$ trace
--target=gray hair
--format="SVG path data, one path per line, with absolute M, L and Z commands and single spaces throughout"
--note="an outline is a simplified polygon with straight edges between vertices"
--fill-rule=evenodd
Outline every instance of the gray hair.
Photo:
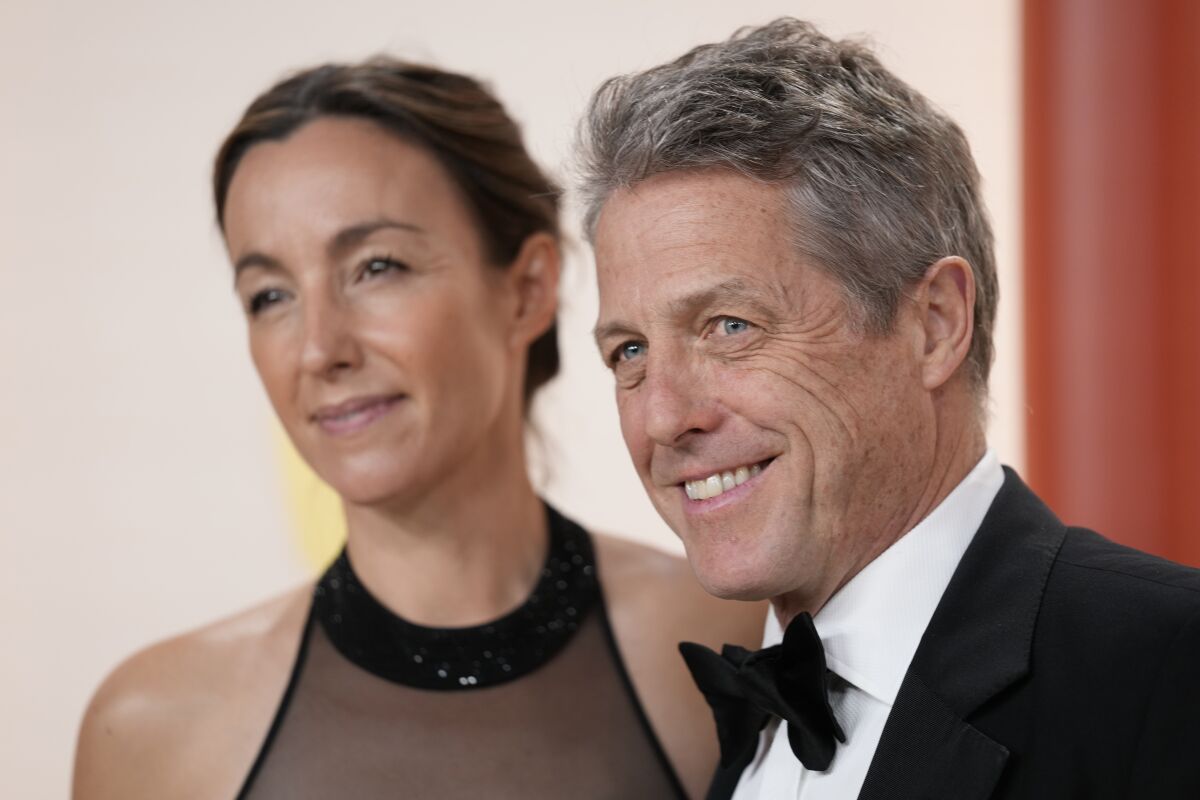
M 991 228 L 980 195 L 980 179 L 962 130 L 920 94 L 896 77 L 860 42 L 831 40 L 808 23 L 785 17 L 758 28 L 742 28 L 727 41 L 699 46 L 673 62 L 641 72 L 609 79 L 595 92 L 578 132 L 585 233 L 591 240 L 602 206 L 614 191 L 671 170 L 730 168 L 750 178 L 787 185 L 795 220 L 795 245 L 803 256 L 839 280 L 869 333 L 891 332 L 897 309 L 906 289 L 921 280 L 928 267 L 945 256 L 961 256 L 972 266 L 976 284 L 973 339 L 968 362 L 974 387 L 984 390 L 993 354 L 992 336 L 998 295 Z

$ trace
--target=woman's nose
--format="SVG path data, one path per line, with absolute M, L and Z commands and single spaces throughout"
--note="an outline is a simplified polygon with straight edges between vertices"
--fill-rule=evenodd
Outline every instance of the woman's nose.
M 304 330 L 301 357 L 301 367 L 310 374 L 324 378 L 334 377 L 337 373 L 354 369 L 361 364 L 361 349 L 355 335 L 351 313 L 342 300 L 334 297 L 310 296 L 305 306 L 303 321 Z

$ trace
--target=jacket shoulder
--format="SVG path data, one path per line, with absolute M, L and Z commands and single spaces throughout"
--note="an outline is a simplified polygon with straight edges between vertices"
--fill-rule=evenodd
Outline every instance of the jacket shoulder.
M 1091 530 L 1083 528 L 1068 528 L 1052 576 L 1101 589 L 1115 599 L 1129 598 L 1152 604 L 1155 610 L 1176 606 L 1182 611 L 1200 611 L 1200 569 L 1193 568 L 1114 542 Z
M 1103 696 L 1108 726 L 1122 732 L 1123 752 L 1128 758 L 1128 789 L 1143 797 L 1200 797 L 1200 767 L 1194 756 L 1200 746 L 1200 728 L 1195 723 L 1195 711 L 1200 705 L 1200 571 L 1113 542 L 1088 529 L 1069 529 L 1056 568 L 1058 598 L 1073 597 L 1072 605 L 1089 609 L 1088 625 L 1075 624 L 1073 640 L 1084 655 L 1095 655 L 1107 682 L 1106 691 L 1091 698 L 1095 703 Z M 1057 626 L 1064 640 L 1071 633 L 1069 627 Z
M 977 712 L 971 723 L 1011 752 L 1000 797 L 1200 797 L 1200 769 L 1193 755 L 1200 746 L 1200 728 L 1193 723 L 1200 701 L 1200 571 L 1118 544 L 1092 531 L 1064 526 L 1039 591 L 1026 676 Z M 1030 563 L 1017 559 L 1018 571 L 1004 573 L 1018 582 Z M 1000 592 L 991 601 L 1002 605 L 1013 598 Z M 1023 532 L 1011 528 L 1002 532 L 1020 540 Z

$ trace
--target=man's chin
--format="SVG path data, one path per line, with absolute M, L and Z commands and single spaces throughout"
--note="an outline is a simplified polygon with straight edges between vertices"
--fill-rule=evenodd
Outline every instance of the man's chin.
M 710 584 L 702 579 L 699 582 L 706 592 L 715 597 L 723 600 L 755 602 L 771 599 L 775 594 L 759 587 L 740 585 Z
M 779 593 L 780 576 L 778 563 L 764 552 L 760 552 L 760 544 L 769 538 L 764 530 L 715 527 L 696 524 L 691 520 L 663 512 L 664 508 L 659 507 L 660 514 L 682 542 L 690 565 L 698 581 L 707 593 L 722 599 L 756 601 L 768 599 Z
M 754 564 L 722 557 L 718 554 L 695 554 L 691 548 L 687 548 L 690 563 L 699 583 L 706 592 L 721 599 L 745 601 L 767 600 L 779 593 L 771 571 Z

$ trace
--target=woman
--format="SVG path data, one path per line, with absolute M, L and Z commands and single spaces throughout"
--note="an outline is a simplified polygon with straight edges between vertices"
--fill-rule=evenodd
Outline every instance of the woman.
M 554 325 L 559 258 L 556 190 L 527 156 L 514 123 L 490 94 L 468 77 L 378 58 L 360 65 L 318 67 L 285 80 L 255 100 L 216 157 L 215 203 L 247 319 L 252 357 L 275 410 L 301 455 L 343 498 L 348 526 L 347 549 L 320 580 L 240 615 L 153 647 L 123 664 L 99 690 L 83 722 L 74 780 L 77 798 L 131 797 L 668 797 L 701 793 L 715 763 L 716 745 L 710 715 L 675 649 L 679 640 L 750 642 L 758 632 L 761 608 L 714 602 L 699 590 L 683 562 L 629 543 L 589 534 L 542 503 L 526 478 L 523 422 L 531 395 L 558 370 Z

